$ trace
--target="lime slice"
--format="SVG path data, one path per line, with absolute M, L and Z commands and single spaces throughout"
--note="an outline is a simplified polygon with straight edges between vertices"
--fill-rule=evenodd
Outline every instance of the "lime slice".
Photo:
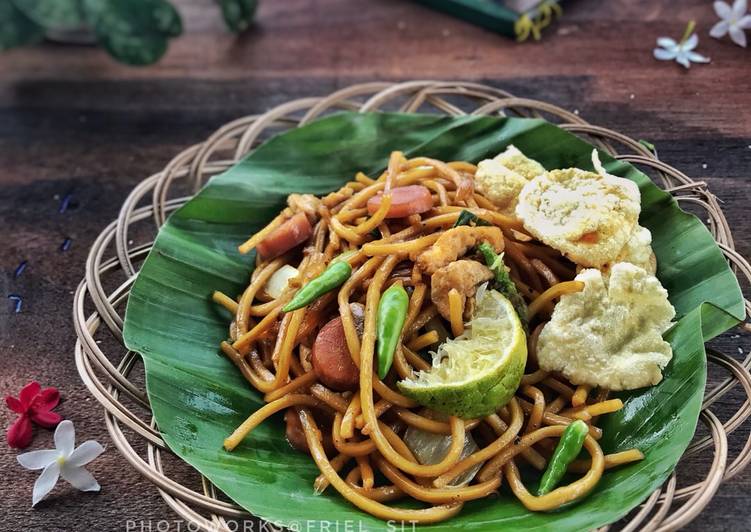
M 482 287 L 477 292 L 475 313 L 462 336 L 445 341 L 433 355 L 432 369 L 418 372 L 414 376 L 397 383 L 402 393 L 420 404 L 436 411 L 466 419 L 490 415 L 503 406 L 513 397 L 523 375 L 527 356 L 526 334 L 511 302 L 499 292 Z

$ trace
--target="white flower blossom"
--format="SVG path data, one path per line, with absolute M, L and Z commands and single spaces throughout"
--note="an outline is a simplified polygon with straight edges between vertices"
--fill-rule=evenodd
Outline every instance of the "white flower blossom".
M 687 27 L 683 37 L 679 43 L 668 37 L 661 37 L 657 39 L 657 43 L 658 47 L 653 50 L 654 57 L 659 60 L 674 60 L 686 68 L 690 68 L 690 63 L 709 63 L 710 59 L 694 51 L 699 41 L 698 36 L 693 31 L 695 24 L 692 20 Z
M 32 507 L 40 501 L 53 489 L 60 476 L 80 491 L 100 491 L 100 486 L 92 475 L 83 467 L 102 453 L 104 449 L 99 443 L 93 440 L 88 440 L 75 449 L 75 432 L 73 424 L 70 420 L 64 420 L 57 427 L 54 434 L 55 449 L 31 451 L 17 456 L 18 463 L 26 469 L 35 470 L 42 469 L 42 473 L 34 484 L 32 499 Z
M 727 3 L 723 1 L 714 1 L 714 8 L 717 15 L 721 20 L 710 30 L 710 35 L 715 38 L 719 39 L 729 33 L 731 40 L 739 46 L 746 47 L 747 43 L 747 39 L 744 30 L 751 29 L 751 14 L 747 13 L 748 5 L 746 0 L 735 0 L 732 7 Z

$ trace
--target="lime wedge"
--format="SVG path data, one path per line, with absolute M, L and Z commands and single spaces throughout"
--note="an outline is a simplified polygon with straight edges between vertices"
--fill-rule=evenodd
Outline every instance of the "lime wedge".
M 420 404 L 436 411 L 466 419 L 484 416 L 494 413 L 512 398 L 523 376 L 527 355 L 526 334 L 512 303 L 499 292 L 482 287 L 477 291 L 475 313 L 462 336 L 445 341 L 433 355 L 433 364 L 431 370 L 417 372 L 414 376 L 396 383 L 403 394 Z

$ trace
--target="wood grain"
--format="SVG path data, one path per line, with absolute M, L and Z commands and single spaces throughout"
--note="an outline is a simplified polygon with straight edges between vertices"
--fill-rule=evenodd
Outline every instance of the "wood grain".
M 74 339 L 70 317 L 72 294 L 82 276 L 87 249 L 135 184 L 160 168 L 178 151 L 204 138 L 223 123 L 243 115 L 260 112 L 295 97 L 322 95 L 355 82 L 376 80 L 453 79 L 482 81 L 526 97 L 543 99 L 578 112 L 588 120 L 655 143 L 662 158 L 693 177 L 706 180 L 724 204 L 740 253 L 751 256 L 751 220 L 746 212 L 751 196 L 751 52 L 706 35 L 716 18 L 708 1 L 620 1 L 570 0 L 563 20 L 550 29 L 542 42 L 521 45 L 405 0 L 262 0 L 255 27 L 240 39 L 227 34 L 212 3 L 186 0 L 178 3 L 185 20 L 186 35 L 172 42 L 168 55 L 155 67 L 136 69 L 115 64 L 99 49 L 47 44 L 0 54 L 0 223 L 5 239 L 0 259 L 2 292 L 24 295 L 23 312 L 13 315 L 7 305 L 0 305 L 0 392 L 15 394 L 28 379 L 60 387 L 65 400 L 59 411 L 76 423 L 80 439 L 96 438 L 110 447 L 91 467 L 104 488 L 100 494 L 81 494 L 62 484 L 35 510 L 30 509 L 30 492 L 35 475 L 17 466 L 15 452 L 0 444 L 0 495 L 6 508 L 0 530 L 154 530 L 162 518 L 161 530 L 187 530 L 153 489 L 139 477 L 112 446 L 102 422 L 102 410 L 80 382 L 71 356 Z M 751 472 L 730 480 L 689 530 L 747 530 L 746 507 L 751 491 Z M 690 71 L 651 58 L 657 36 L 680 36 L 689 19 L 695 19 L 701 40 L 699 51 L 712 58 L 712 64 L 694 66 Z M 727 335 L 716 343 L 728 353 L 749 352 L 748 340 Z M 725 420 L 743 398 L 736 392 L 719 403 L 716 410 Z M 59 198 L 72 192 L 76 201 L 67 213 L 58 214 Z M 32 448 L 50 446 L 51 433 L 40 430 Z M 731 440 L 731 450 L 738 451 L 749 428 L 743 428 Z M 30 262 L 25 274 L 14 280 L 12 272 L 22 259 Z M 679 480 L 683 485 L 707 465 L 698 458 L 694 472 Z M 66 236 L 74 240 L 71 249 L 62 253 L 58 248 Z M 12 417 L 5 409 L 0 419 L 7 425 Z

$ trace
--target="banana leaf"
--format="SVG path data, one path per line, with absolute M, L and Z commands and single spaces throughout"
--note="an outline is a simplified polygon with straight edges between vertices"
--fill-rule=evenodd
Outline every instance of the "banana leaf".
M 384 530 L 387 524 L 359 511 L 330 488 L 320 497 L 313 494 L 312 482 L 319 472 L 309 457 L 289 449 L 280 415 L 259 426 L 232 454 L 222 449 L 222 439 L 263 403 L 230 362 L 218 354 L 217 344 L 226 337 L 229 316 L 210 301 L 211 292 L 218 289 L 234 296 L 243 290 L 253 265 L 253 256 L 240 256 L 235 246 L 270 220 L 284 205 L 287 194 L 294 192 L 323 194 L 340 186 L 360 170 L 372 175 L 384 169 L 390 150 L 400 149 L 408 156 L 423 155 L 445 160 L 477 161 L 497 154 L 511 143 L 549 169 L 576 166 L 591 170 L 591 145 L 543 120 L 470 116 L 460 117 L 389 113 L 339 113 L 271 139 L 222 175 L 214 177 L 195 198 L 173 214 L 161 230 L 131 292 L 126 314 L 125 337 L 127 347 L 143 355 L 148 394 L 160 431 L 171 450 L 210 479 L 226 495 L 257 516 L 294 529 L 325 529 L 329 522 L 354 523 L 358 530 Z M 634 180 L 642 192 L 642 223 L 652 231 L 660 278 L 677 310 L 677 324 L 665 335 L 675 352 L 659 386 L 622 394 L 624 410 L 604 417 L 602 446 L 607 453 L 637 447 L 645 453 L 644 461 L 606 472 L 594 491 L 581 501 L 551 513 L 530 513 L 504 488 L 497 497 L 467 503 L 460 514 L 447 522 L 424 527 L 433 530 L 545 530 L 555 526 L 558 531 L 591 529 L 616 520 L 638 505 L 667 478 L 694 435 L 706 379 L 704 342 L 738 323 L 744 313 L 740 287 L 710 234 L 697 218 L 680 210 L 676 202 L 634 167 L 603 154 L 599 155 L 609 172 Z

